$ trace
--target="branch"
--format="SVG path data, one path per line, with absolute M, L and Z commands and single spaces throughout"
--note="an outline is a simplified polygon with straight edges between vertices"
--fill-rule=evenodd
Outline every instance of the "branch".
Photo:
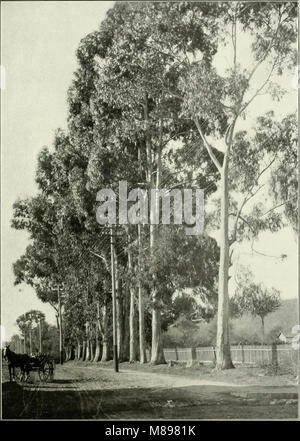
M 245 203 L 244 205 L 258 193 L 260 189 L 264 187 L 266 185 L 264 184 L 263 184 L 259 186 L 253 194 L 252 191 L 253 188 L 255 186 L 253 185 L 250 191 L 252 193 L 249 195 L 250 196 L 246 198 Z
M 294 197 L 289 199 L 284 202 L 277 205 L 273 207 L 266 212 L 261 215 L 261 217 L 265 216 L 266 215 L 272 211 L 273 211 L 278 208 L 288 203 L 289 202 L 293 201 L 296 197 L 298 197 L 296 194 Z
M 226 130 L 225 135 L 225 143 L 228 147 L 229 140 L 228 142 L 229 131 L 231 127 L 231 124 L 229 124 Z
M 58 312 L 58 308 L 51 302 L 49 300 L 48 304 L 49 302 L 50 306 L 52 306 L 53 309 L 57 312 Z
M 240 215 L 240 220 L 241 220 L 248 225 L 249 229 L 254 233 L 254 232 L 253 228 L 247 220 L 241 216 Z
M 252 190 L 255 184 L 254 183 L 249 193 L 248 194 L 249 196 L 246 196 L 243 201 L 236 215 L 236 219 L 234 225 L 233 234 L 231 239 L 229 242 L 230 247 L 236 240 L 237 234 L 237 228 L 239 219 L 241 219 L 243 220 L 241 216 L 242 212 L 243 209 L 250 199 L 252 199 L 265 184 L 263 184 L 257 188 L 257 190 L 253 193 L 252 194 Z M 258 176 L 261 176 L 261 172 L 260 175 Z
M 233 264 L 232 259 L 232 255 L 234 250 L 232 249 L 229 256 L 229 269 Z
M 280 16 L 277 27 L 276 31 L 271 40 L 264 53 L 258 61 L 252 70 L 248 78 L 248 84 L 250 81 L 257 69 L 260 65 L 266 58 L 269 52 L 272 47 L 279 30 L 281 22 L 281 13 Z
M 166 140 L 164 142 L 162 145 L 162 147 L 164 147 L 171 141 L 177 137 L 179 137 L 184 134 L 189 133 L 189 130 L 187 130 L 182 132 L 176 133 L 172 136 L 170 137 Z
M 197 116 L 196 118 L 195 116 L 194 121 L 196 125 L 203 142 L 208 152 L 210 157 L 214 163 L 219 172 L 221 173 L 222 167 L 218 160 L 214 154 L 212 148 L 208 142 L 207 141 L 200 125 Z
M 99 330 L 102 335 L 104 334 L 104 329 L 102 325 L 100 316 L 97 315 L 97 319 L 98 327 Z
M 278 55 L 274 62 L 268 76 L 261 86 L 260 86 L 249 100 L 249 101 L 245 103 L 245 104 L 240 111 L 240 113 L 244 112 L 244 111 L 251 103 L 260 93 L 269 81 L 271 76 L 272 76 L 274 69 L 278 60 L 279 56 Z
M 90 250 L 90 253 L 94 255 L 99 258 L 100 258 L 104 261 L 105 265 L 106 268 L 108 272 L 110 272 L 108 263 L 107 262 L 106 258 L 105 258 L 99 254 L 95 253 L 94 251 Z
M 274 156 L 274 157 L 268 165 L 263 169 L 262 170 L 259 174 L 257 178 L 257 182 L 258 180 L 262 175 L 274 162 L 276 158 L 276 156 Z
M 237 231 L 238 221 L 240 217 L 242 210 L 244 206 L 247 202 L 247 198 L 245 198 L 242 203 L 238 211 L 237 212 L 234 225 L 233 230 L 232 238 L 229 241 L 229 246 L 233 246 L 231 245 L 236 241 L 237 235 Z
M 282 260 L 287 257 L 285 254 L 283 254 L 279 256 L 269 255 L 256 250 L 253 247 L 253 242 L 252 240 L 251 248 L 252 252 L 256 252 L 255 253 L 263 256 L 266 257 L 278 259 L 282 259 Z
M 236 73 L 237 57 L 237 32 L 236 34 L 237 28 L 237 5 L 235 5 L 234 18 L 234 20 L 232 24 L 232 29 L 231 36 L 233 47 L 233 54 L 234 70 Z

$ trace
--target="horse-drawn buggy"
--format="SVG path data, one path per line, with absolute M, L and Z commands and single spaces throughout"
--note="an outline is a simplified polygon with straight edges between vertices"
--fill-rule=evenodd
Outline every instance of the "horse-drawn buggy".
M 28 381 L 31 371 L 36 371 L 41 381 L 45 382 L 48 381 L 52 381 L 54 377 L 55 363 L 53 359 L 46 354 L 40 353 L 35 356 L 31 357 L 26 354 L 17 354 L 10 350 L 8 345 L 4 350 L 3 356 L 7 361 L 9 370 L 10 380 L 11 382 L 13 378 L 17 381 L 25 382 Z

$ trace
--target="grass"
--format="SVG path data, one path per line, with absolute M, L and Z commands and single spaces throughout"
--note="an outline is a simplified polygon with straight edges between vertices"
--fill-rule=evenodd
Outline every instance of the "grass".
M 160 365 L 152 365 L 148 363 L 142 365 L 138 362 L 135 363 L 123 362 L 119 364 L 120 370 L 124 369 L 129 370 L 135 370 L 143 372 L 148 372 L 166 375 L 174 375 L 183 376 L 187 378 L 196 378 L 206 380 L 211 380 L 223 382 L 226 381 L 237 384 L 269 386 L 288 386 L 297 384 L 296 377 L 292 370 L 288 369 L 283 366 L 279 365 L 277 369 L 269 364 L 256 365 L 236 365 L 234 369 L 224 370 L 217 370 L 210 364 L 202 365 L 196 364 L 190 367 L 187 367 L 181 364 L 176 364 L 170 367 L 168 364 Z M 102 363 L 98 363 L 77 361 L 70 363 L 75 363 L 79 365 L 95 366 L 99 365 L 113 370 L 113 361 Z

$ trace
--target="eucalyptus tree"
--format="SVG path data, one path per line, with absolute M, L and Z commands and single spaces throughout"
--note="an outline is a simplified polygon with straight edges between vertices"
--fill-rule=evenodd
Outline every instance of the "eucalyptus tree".
M 24 353 L 27 353 L 27 342 L 26 337 L 30 336 L 29 335 L 29 328 L 28 326 L 29 324 L 25 316 L 25 314 L 21 314 L 16 320 L 16 323 L 18 327 L 23 338 L 23 349 Z
M 265 319 L 267 315 L 277 310 L 281 305 L 280 292 L 273 287 L 271 289 L 267 289 L 263 284 L 254 282 L 252 273 L 247 268 L 243 268 L 237 280 L 238 283 L 231 303 L 236 312 L 236 315 L 249 314 L 255 317 L 259 317 L 261 321 L 261 331 L 262 345 L 265 341 Z
M 84 38 L 77 49 L 78 66 L 68 93 L 69 113 L 68 135 L 59 130 L 55 137 L 54 154 L 45 149 L 40 153 L 37 180 L 41 194 L 29 201 L 20 201 L 15 206 L 15 227 L 29 230 L 33 243 L 15 267 L 17 278 L 33 283 L 41 297 L 53 300 L 50 294 L 53 281 L 66 281 L 69 269 L 81 266 L 85 277 L 73 271 L 66 288 L 71 303 L 74 285 L 89 299 L 86 309 L 100 296 L 104 313 L 107 309 L 107 287 L 100 284 L 102 279 L 107 281 L 110 274 L 108 241 L 103 228 L 96 223 L 97 191 L 108 187 L 118 192 L 118 182 L 125 179 L 132 188 L 142 185 L 148 189 L 196 184 L 206 189 L 206 197 L 215 190 L 220 178 L 221 200 L 219 213 L 221 229 L 221 258 L 219 271 L 218 314 L 218 367 L 231 367 L 228 327 L 228 276 L 233 243 L 252 233 L 255 238 L 260 230 L 269 227 L 275 232 L 281 225 L 281 219 L 273 213 L 254 223 L 257 208 L 247 220 L 242 211 L 260 188 L 259 177 L 269 169 L 255 169 L 252 161 L 273 161 L 271 148 L 263 146 L 259 137 L 254 138 L 243 132 L 236 133 L 237 123 L 257 96 L 266 88 L 275 69 L 279 72 L 284 62 L 291 64 L 295 34 L 295 4 L 277 4 L 271 5 L 235 3 L 148 2 L 144 4 L 127 2 L 116 4 L 108 13 L 99 30 Z M 135 299 L 143 280 L 135 286 L 127 281 L 125 272 L 136 273 L 140 265 L 147 282 L 144 286 L 151 293 L 149 301 L 152 312 L 152 363 L 164 362 L 161 334 L 161 314 L 168 301 L 161 288 L 161 280 L 168 288 L 169 267 L 165 269 L 161 245 L 165 236 L 150 218 L 150 225 L 144 225 L 143 243 L 134 228 L 121 227 L 117 247 L 119 352 L 127 343 L 126 326 L 129 291 L 130 359 L 135 360 Z M 238 63 L 237 32 L 249 33 L 253 39 L 252 53 L 255 63 L 250 72 Z M 213 65 L 214 57 L 226 42 L 228 29 L 233 46 L 233 67 L 221 75 Z M 271 59 L 270 71 L 262 85 L 251 95 L 250 83 L 261 65 L 267 65 Z M 145 259 L 142 266 L 138 256 L 144 248 L 150 251 L 150 257 Z M 95 279 L 90 273 L 92 255 L 99 267 L 92 272 L 99 272 Z M 129 245 L 133 240 L 141 244 L 135 254 Z M 242 192 L 242 203 L 228 196 Z M 206 263 L 198 256 L 199 272 Z M 139 324 L 142 330 L 143 312 L 140 306 Z M 232 235 L 229 234 L 229 217 L 233 219 Z M 139 307 L 143 302 L 143 296 L 139 295 Z M 259 218 L 265 215 L 259 207 Z M 105 312 L 102 323 L 108 319 Z M 160 264 L 167 273 L 160 271 Z
M 14 228 L 27 230 L 30 234 L 30 242 L 25 253 L 14 265 L 15 284 L 24 282 L 33 286 L 38 296 L 42 301 L 49 302 L 58 316 L 58 326 L 62 329 L 62 314 L 61 301 L 68 293 L 68 288 L 65 283 L 70 266 L 79 263 L 76 254 L 84 244 L 84 238 L 81 220 L 76 214 L 75 205 L 70 193 L 69 173 L 72 168 L 72 162 L 76 164 L 78 157 L 71 157 L 68 149 L 69 145 L 68 140 L 62 131 L 57 131 L 54 142 L 54 153 L 45 148 L 39 153 L 36 178 L 39 188 L 38 195 L 28 199 L 15 201 L 12 223 Z
M 217 355 L 217 365 L 221 368 L 232 368 L 230 352 L 228 320 L 228 285 L 231 249 L 235 241 L 237 227 L 241 220 L 241 210 L 254 195 L 260 186 L 257 182 L 263 167 L 254 176 L 248 195 L 242 199 L 241 206 L 231 203 L 235 208 L 234 217 L 233 238 L 229 232 L 229 219 L 231 212 L 229 204 L 229 187 L 233 182 L 229 173 L 233 166 L 234 152 L 238 150 L 241 160 L 248 155 L 243 148 L 242 134 L 236 134 L 239 120 L 246 117 L 246 112 L 258 95 L 268 92 L 275 97 L 282 92 L 275 83 L 271 81 L 274 74 L 281 75 L 285 68 L 294 67 L 296 56 L 296 22 L 297 8 L 295 3 L 283 3 L 269 4 L 237 2 L 217 5 L 216 9 L 204 12 L 199 4 L 200 17 L 194 12 L 190 13 L 191 20 L 203 24 L 203 14 L 207 19 L 203 27 L 209 37 L 211 50 L 208 57 L 203 49 L 191 45 L 191 52 L 187 51 L 182 46 L 169 44 L 164 47 L 165 64 L 169 69 L 168 61 L 172 56 L 175 67 L 179 62 L 181 79 L 176 86 L 163 82 L 165 90 L 181 104 L 181 115 L 193 122 L 198 134 L 198 144 L 200 149 L 205 148 L 215 169 L 219 175 L 221 196 L 220 213 L 221 241 L 221 254 L 219 276 L 219 289 Z M 245 35 L 252 41 L 251 52 L 253 64 L 250 68 L 241 65 L 237 35 Z M 232 44 L 232 64 L 224 73 L 217 68 L 217 57 L 227 44 Z M 164 29 L 168 29 L 168 18 L 162 23 L 161 16 L 156 12 L 150 19 L 154 37 L 157 23 Z M 160 55 L 162 38 L 157 39 L 150 37 L 147 42 L 148 47 Z M 190 6 L 176 3 L 175 9 L 181 10 L 180 20 L 186 24 L 185 10 Z M 277 229 L 280 220 L 274 215 L 270 222 L 274 221 Z M 259 84 L 261 69 L 265 69 L 265 75 Z M 242 176 L 247 176 L 248 171 L 246 166 Z M 222 154 L 216 153 L 216 149 L 221 150 Z M 263 159 L 256 155 L 257 160 Z M 170 20 L 174 21 L 171 13 Z
M 275 121 L 271 114 L 262 120 L 262 126 L 269 123 L 273 137 L 272 141 L 276 147 L 278 160 L 271 174 L 271 183 L 270 196 L 274 199 L 274 203 L 277 208 L 282 207 L 284 210 L 285 217 L 296 233 L 298 228 L 298 178 L 297 174 L 298 154 L 298 128 L 296 114 L 289 115 L 279 122 Z
M 21 332 L 24 342 L 24 349 L 25 353 L 28 346 L 26 343 L 26 334 L 28 338 L 27 343 L 29 343 L 29 352 L 32 353 L 36 351 L 41 351 L 41 340 L 42 336 L 41 321 L 45 319 L 45 314 L 40 311 L 36 310 L 31 310 L 21 315 L 17 318 L 16 323 Z M 34 329 L 38 329 L 38 335 L 36 335 L 36 331 L 34 334 Z
M 135 158 L 136 171 L 134 175 L 147 188 L 159 188 L 166 183 L 163 172 L 167 167 L 167 161 L 163 154 L 170 142 L 180 140 L 192 129 L 192 124 L 180 116 L 180 103 L 176 96 L 179 76 L 182 71 L 182 60 L 177 60 L 169 48 L 178 47 L 177 52 L 182 52 L 192 55 L 193 51 L 202 50 L 205 60 L 209 61 L 214 51 L 214 46 L 206 27 L 213 26 L 211 18 L 205 18 L 210 14 L 216 14 L 216 7 L 190 3 L 161 3 L 149 2 L 142 5 L 130 2 L 125 4 L 117 3 L 101 26 L 98 34 L 92 33 L 85 41 L 85 51 L 81 45 L 81 53 L 91 72 L 87 77 L 92 79 L 93 84 L 88 95 L 89 102 L 81 110 L 83 119 L 88 112 L 89 121 L 93 121 L 85 139 L 92 138 L 92 145 L 102 142 L 105 133 L 106 144 L 110 144 L 115 151 L 128 152 Z M 163 304 L 158 294 L 157 284 L 154 273 L 151 296 L 152 314 L 152 363 L 164 362 L 161 335 L 161 312 Z M 148 233 L 150 252 L 154 253 L 157 229 L 151 219 Z M 73 127 L 77 120 L 76 116 L 72 121 Z M 87 57 L 87 53 L 92 54 L 92 58 Z M 137 182 L 130 179 L 131 184 Z
M 231 240 L 229 232 L 229 222 L 230 210 L 229 199 L 231 180 L 232 159 L 236 153 L 236 147 L 240 145 L 236 130 L 241 119 L 246 118 L 248 109 L 259 95 L 269 92 L 273 94 L 276 89 L 272 80 L 275 74 L 280 75 L 287 69 L 294 66 L 296 58 L 296 27 L 297 7 L 296 3 L 253 3 L 233 2 L 227 4 L 227 10 L 218 18 L 224 32 L 220 32 L 218 44 L 220 51 L 224 40 L 232 46 L 232 59 L 230 67 L 223 73 L 217 70 L 216 65 L 209 65 L 203 60 L 193 61 L 183 77 L 181 84 L 184 114 L 194 122 L 199 134 L 199 144 L 207 149 L 212 161 L 220 176 L 221 207 L 220 214 L 221 253 L 220 258 L 217 348 L 217 367 L 228 368 L 232 367 L 230 350 L 228 320 L 229 302 L 228 287 L 231 246 Z M 239 41 L 240 35 L 247 35 L 251 40 L 251 51 L 249 55 L 253 60 L 252 66 L 246 67 L 241 64 Z M 211 149 L 219 145 L 225 157 L 220 161 Z M 209 118 L 210 136 L 204 134 L 202 119 Z M 249 199 L 253 196 L 259 186 L 255 180 L 253 185 L 249 186 Z M 236 220 L 240 220 L 240 207 L 236 208 Z M 240 149 L 240 160 L 245 154 L 245 150 Z M 244 199 L 241 204 L 245 204 Z
M 10 347 L 11 350 L 17 353 L 24 353 L 24 348 L 22 348 L 22 340 L 18 334 L 14 334 L 11 338 L 9 343 Z

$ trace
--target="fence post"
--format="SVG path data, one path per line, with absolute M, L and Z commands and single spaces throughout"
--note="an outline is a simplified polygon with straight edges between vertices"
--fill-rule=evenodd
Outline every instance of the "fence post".
M 212 347 L 214 359 L 214 363 L 216 364 L 216 353 L 215 348 L 213 345 Z
M 178 351 L 176 346 L 175 348 L 175 356 L 177 362 L 178 360 Z
M 244 346 L 245 345 L 241 344 L 241 348 L 242 360 L 242 364 L 246 363 L 245 362 L 245 357 Z
M 278 344 L 274 343 L 272 345 L 272 365 L 277 368 L 278 366 L 278 360 L 277 345 Z
M 192 362 L 196 361 L 197 360 L 196 349 L 197 348 L 191 348 L 191 352 Z

